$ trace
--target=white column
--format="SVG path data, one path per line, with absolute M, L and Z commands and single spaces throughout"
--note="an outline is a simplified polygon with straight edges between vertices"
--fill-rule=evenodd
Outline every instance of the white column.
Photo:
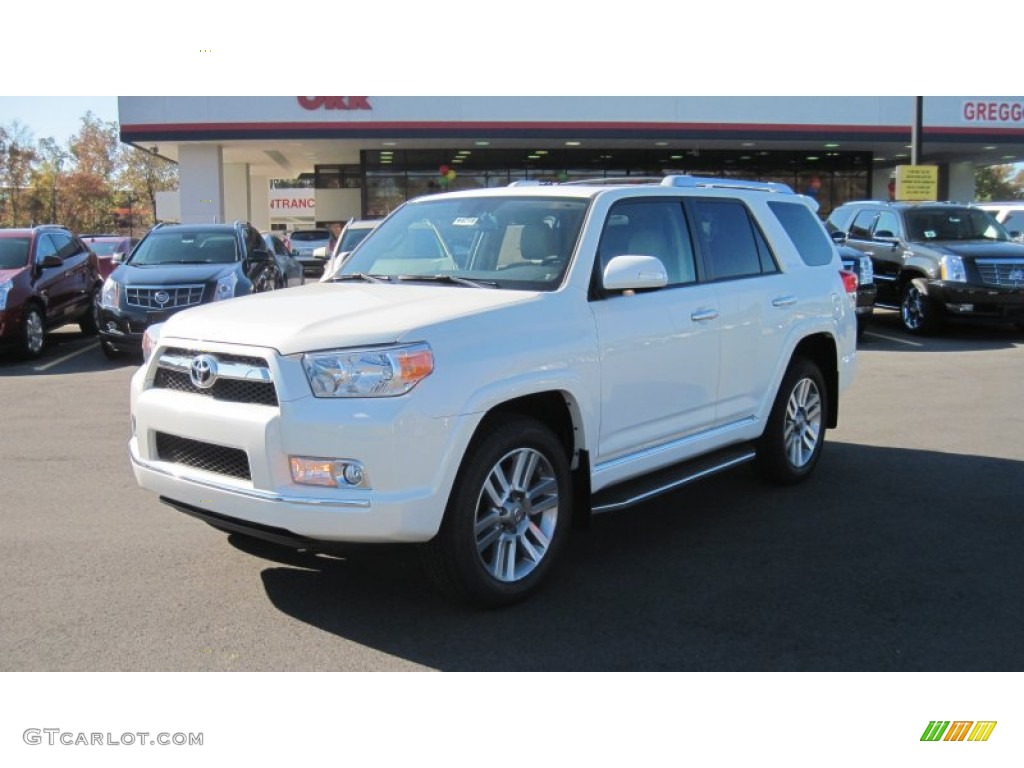
M 263 176 L 251 176 L 249 185 L 250 193 L 250 223 L 260 231 L 270 230 L 270 198 L 269 177 Z
M 179 185 L 182 223 L 207 223 L 224 221 L 222 148 L 218 145 L 202 145 L 180 144 L 178 157 L 179 169 Z
M 972 162 L 948 163 L 949 194 L 948 199 L 963 203 L 974 201 L 976 193 L 975 176 L 976 168 Z
M 895 169 L 891 166 L 886 166 L 880 167 L 876 165 L 873 169 L 872 174 L 872 186 L 870 198 L 871 200 L 885 201 L 889 200 L 889 184 Z
M 242 163 L 226 163 L 223 168 L 224 192 L 224 213 L 226 222 L 236 220 L 249 221 L 251 215 L 249 177 L 249 165 Z

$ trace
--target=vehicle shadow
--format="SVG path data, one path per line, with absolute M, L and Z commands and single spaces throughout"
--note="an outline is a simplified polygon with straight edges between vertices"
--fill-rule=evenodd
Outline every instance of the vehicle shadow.
M 858 342 L 858 348 L 867 351 L 896 352 L 953 352 L 1001 350 L 1024 345 L 1024 332 L 1009 323 L 993 321 L 965 321 L 953 319 L 945 323 L 939 332 L 931 336 L 913 336 L 903 329 L 897 312 L 888 310 L 876 309 L 871 319 L 867 321 L 864 334 Z
M 45 349 L 40 357 L 29 360 L 22 357 L 14 350 L 0 351 L 0 376 L 40 376 L 99 371 L 138 366 L 142 361 L 141 356 L 128 354 L 112 359 L 107 358 L 99 348 L 98 337 L 84 334 L 75 326 L 65 326 L 47 334 Z
M 1009 670 L 1024 667 L 1019 601 L 1024 575 L 1024 531 L 1019 514 L 1020 461 L 830 443 L 814 476 L 802 486 L 781 489 L 764 485 L 749 471 L 735 471 L 683 489 L 643 507 L 598 517 L 589 529 L 574 531 L 564 561 L 547 588 L 526 602 L 503 610 L 477 611 L 448 603 L 432 590 L 421 574 L 414 549 L 395 549 L 331 558 L 304 555 L 232 536 L 235 547 L 278 562 L 261 573 L 267 596 L 280 611 L 329 633 L 426 667 L 449 670 Z

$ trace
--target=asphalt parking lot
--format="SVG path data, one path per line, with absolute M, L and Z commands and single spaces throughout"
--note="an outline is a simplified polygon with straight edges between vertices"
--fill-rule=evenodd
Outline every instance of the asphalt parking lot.
M 1024 334 L 1005 326 L 955 326 L 941 339 L 907 338 L 892 313 L 882 312 L 861 343 L 859 376 L 841 403 L 840 419 L 811 481 L 791 489 L 768 488 L 744 468 L 683 489 L 643 507 L 596 518 L 589 530 L 575 532 L 562 567 L 550 587 L 530 602 L 498 612 L 474 612 L 447 604 L 424 583 L 413 552 L 399 549 L 330 559 L 252 548 L 164 505 L 136 486 L 127 460 L 128 416 L 127 387 L 135 361 L 107 361 L 92 340 L 69 327 L 56 333 L 44 357 L 31 363 L 0 356 L 0 390 L 5 408 L 0 454 L 0 667 L 4 670 L 937 670 L 1015 670 L 1024 667 L 1020 587 L 1024 582 L 1024 524 L 1021 516 L 1024 474 Z

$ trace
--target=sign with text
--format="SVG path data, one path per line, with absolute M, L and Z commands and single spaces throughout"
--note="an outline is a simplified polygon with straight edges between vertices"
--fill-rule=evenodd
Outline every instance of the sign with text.
M 935 201 L 938 196 L 938 166 L 922 165 L 915 166 L 903 165 L 896 168 L 895 200 L 900 201 Z
M 271 189 L 269 202 L 271 218 L 291 218 L 295 217 L 308 218 L 315 218 L 315 191 L 311 189 Z

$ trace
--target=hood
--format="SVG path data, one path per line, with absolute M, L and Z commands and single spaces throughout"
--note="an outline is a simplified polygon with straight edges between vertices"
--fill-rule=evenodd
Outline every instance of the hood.
M 158 285 L 191 284 L 203 283 L 217 279 L 237 269 L 239 265 L 238 261 L 233 263 L 191 265 L 177 264 L 136 266 L 130 263 L 120 265 L 113 273 L 117 281 L 127 285 Z
M 188 309 L 173 316 L 164 327 L 164 335 L 202 341 L 230 343 L 273 348 L 284 354 L 344 347 L 418 340 L 411 337 L 418 329 L 456 318 L 535 300 L 537 292 L 483 289 L 441 285 L 395 285 L 317 283 L 285 290 L 253 295 Z
M 989 258 L 1024 259 L 1024 245 L 1018 243 L 1006 242 L 968 241 L 961 242 L 948 241 L 940 243 L 931 243 L 926 246 L 940 254 L 956 255 L 965 258 Z
M 29 267 L 25 266 L 11 269 L 0 269 L 0 285 L 14 279 Z

